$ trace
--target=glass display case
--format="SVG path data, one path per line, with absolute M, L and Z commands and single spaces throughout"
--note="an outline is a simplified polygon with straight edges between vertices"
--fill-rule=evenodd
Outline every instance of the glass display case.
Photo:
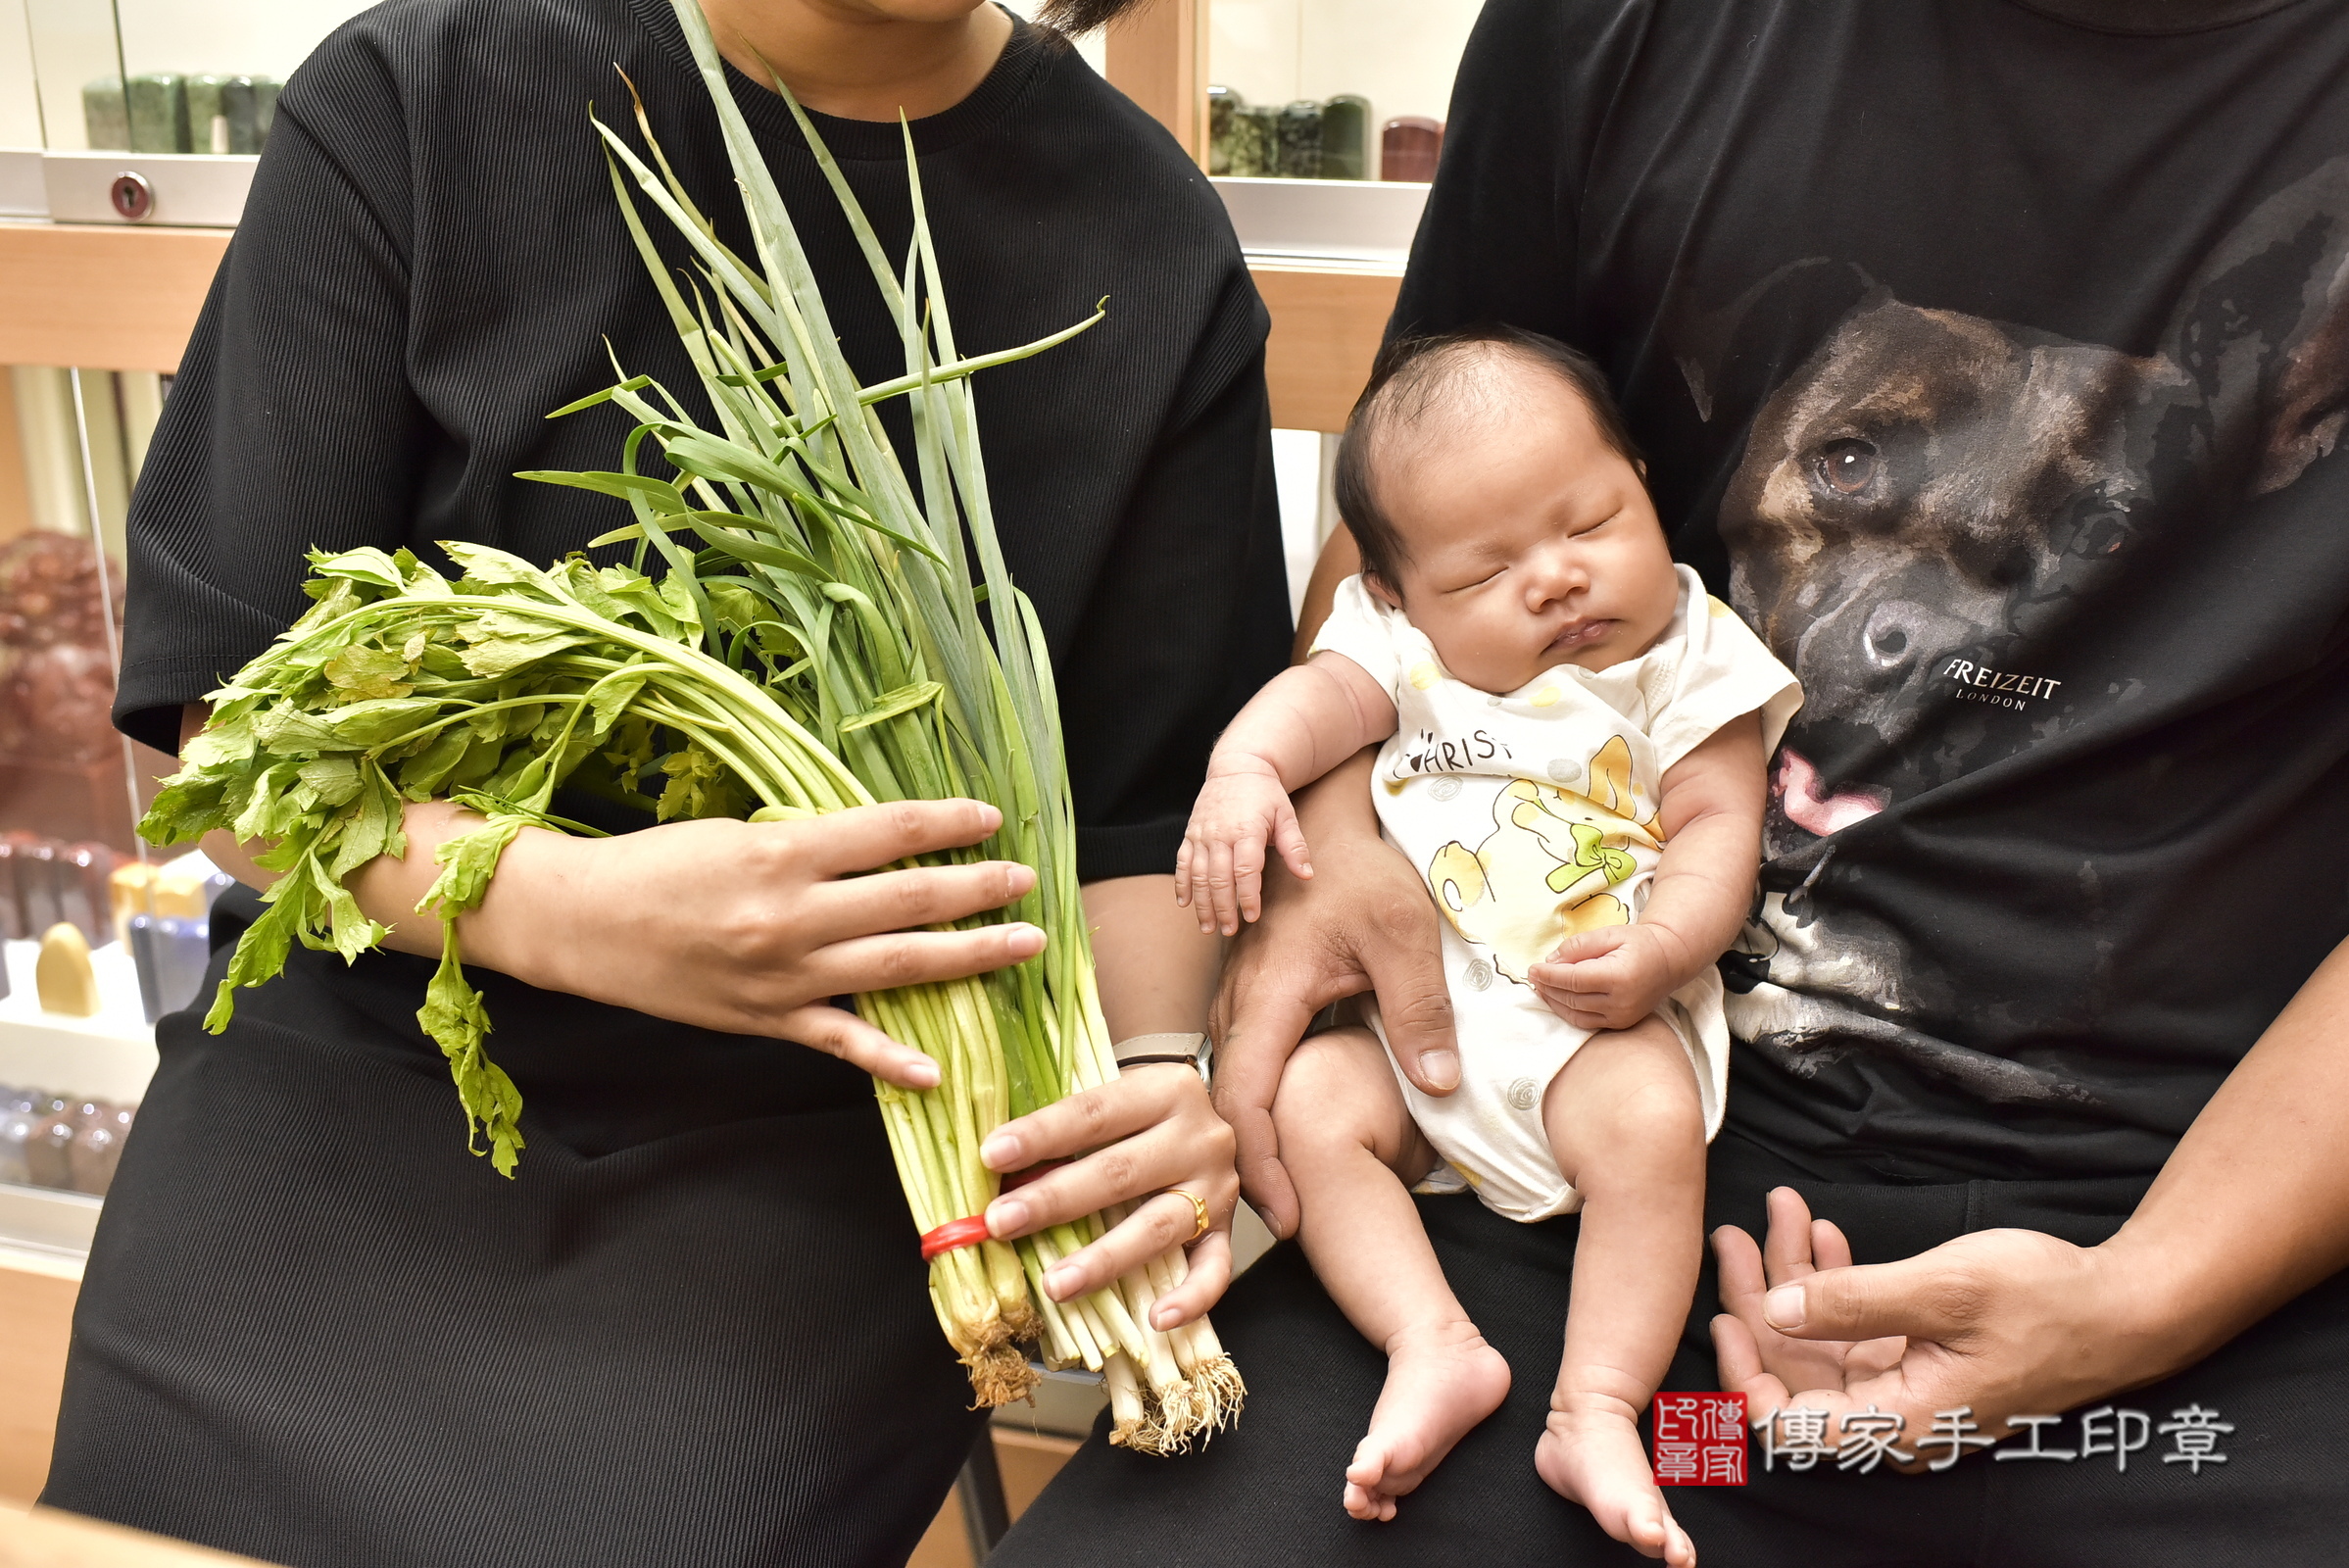
M 37 88 L 40 145 L 57 151 L 117 150 L 160 154 L 253 155 L 266 139 L 279 84 L 324 35 L 366 7 L 365 0 L 239 0 L 223 6 L 192 6 L 181 0 L 8 0 L 21 14 Z
M 59 220 L 231 226 L 241 210 L 255 156 L 267 141 L 281 82 L 326 33 L 365 7 L 364 0 L 239 0 L 218 7 L 190 6 L 182 0 L 0 0 L 0 149 L 38 149 L 43 214 Z M 0 216 L 22 215 L 21 172 L 0 182 Z
M 1266 358 L 1276 424 L 1273 441 L 1293 613 L 1337 514 L 1331 484 L 1335 437 L 1368 366 L 1433 178 L 1454 74 L 1483 0 L 1198 0 L 1205 12 L 1200 43 L 1204 132 L 1199 154 L 1221 194 L 1275 323 Z
M 216 880 L 209 864 L 152 865 L 132 831 L 142 799 L 171 760 L 127 743 L 109 723 L 120 645 L 122 529 L 130 484 L 162 403 L 164 379 L 156 374 L 17 366 L 0 372 L 0 1247 L 73 1250 L 93 1219 L 155 1061 L 150 1023 L 164 1007 L 193 1000 Z
M 214 885 L 209 865 L 156 866 L 139 845 L 132 824 L 170 759 L 126 742 L 109 723 L 120 649 L 123 532 L 131 484 L 162 407 L 168 380 L 156 372 L 18 365 L 0 369 L 0 1250 L 74 1253 L 85 1240 L 155 1061 L 151 1019 L 194 997 Z
M 32 62 L 25 0 L 0 0 L 0 148 L 29 149 L 41 147 L 43 140 L 37 80 Z
M 62 152 L 111 150 L 163 155 L 255 155 L 267 140 L 280 84 L 323 37 L 373 0 L 233 0 L 200 7 L 183 0 L 0 0 L 0 147 L 37 147 Z M 1100 68 L 1100 39 L 1081 40 L 1078 48 Z M 1036 0 L 1014 0 L 1011 9 L 1025 16 L 1036 10 Z
M 160 413 L 166 379 L 155 373 L 18 366 L 0 373 L 0 833 L 35 832 L 67 841 L 102 843 L 119 856 L 135 858 L 135 783 L 167 760 L 150 752 L 142 762 L 129 756 L 109 722 L 122 588 L 122 539 L 132 480 Z
M 1482 0 L 1211 0 L 1208 18 L 1209 173 L 1232 176 L 1426 181 L 1432 176 L 1452 78 Z

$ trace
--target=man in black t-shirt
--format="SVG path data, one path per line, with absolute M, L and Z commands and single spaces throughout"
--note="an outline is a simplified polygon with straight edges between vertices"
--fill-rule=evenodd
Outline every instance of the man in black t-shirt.
M 1723 1323 L 1706 1286 L 1667 1389 L 1743 1391 L 1759 1427 L 1749 1486 L 1679 1494 L 1674 1510 L 1715 1563 L 2080 1563 L 2333 1561 L 2349 1435 L 2331 1417 L 2349 1377 L 2349 9 L 2309 0 L 1491 0 L 1461 69 L 1446 147 L 1392 331 L 1505 320 L 1570 340 L 1609 368 L 1676 546 L 1801 675 L 1808 699 L 1774 765 L 1773 812 L 1754 922 L 1725 965 L 1738 1049 L 1711 1179 Z M 1185 1471 L 1118 1475 L 1120 1529 L 1175 1528 L 1210 1494 L 1227 1522 L 1187 1563 L 1619 1561 L 1530 1475 L 1544 1392 L 1534 1378 L 1379 1530 L 1347 1526 L 1326 1485 L 1376 1388 L 1375 1367 L 1292 1255 L 1274 1253 L 1217 1314 L 1256 1392 L 1246 1426 Z M 1337 775 L 1306 803 L 1317 879 L 1276 883 L 1227 980 L 1217 1084 L 1256 1204 L 1283 1230 L 1295 1212 L 1260 1107 L 1308 1011 L 1374 980 L 1407 1070 L 1439 1092 L 1454 1072 L 1425 897 L 1371 840 L 1361 778 Z M 1427 1222 L 1463 1302 L 1520 1368 L 1549 1357 L 1574 1226 L 1504 1227 L 1464 1200 L 1426 1200 Z M 1082 1457 L 1004 1560 L 1054 1563 L 1106 1478 Z M 1940 1469 L 1903 1480 L 1872 1439 Z

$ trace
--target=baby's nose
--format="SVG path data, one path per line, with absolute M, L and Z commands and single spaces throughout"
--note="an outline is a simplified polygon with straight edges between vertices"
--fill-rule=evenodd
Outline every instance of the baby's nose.
M 1588 588 L 1590 584 L 1587 567 L 1570 551 L 1542 552 L 1531 564 L 1527 574 L 1529 599 L 1532 608 L 1539 610 Z

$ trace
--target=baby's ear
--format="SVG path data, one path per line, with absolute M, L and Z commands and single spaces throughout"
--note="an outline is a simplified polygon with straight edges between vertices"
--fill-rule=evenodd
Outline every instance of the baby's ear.
M 1362 574 L 1364 585 L 1374 597 L 1391 609 L 1402 609 L 1400 595 L 1377 572 L 1366 569 Z

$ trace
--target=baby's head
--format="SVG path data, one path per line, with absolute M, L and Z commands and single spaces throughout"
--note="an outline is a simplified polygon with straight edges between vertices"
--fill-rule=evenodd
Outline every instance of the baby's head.
M 1666 540 L 1643 482 L 1643 467 L 1600 371 L 1587 357 L 1552 339 L 1506 325 L 1396 342 L 1382 353 L 1343 438 L 1335 473 L 1337 504 L 1358 546 L 1368 586 L 1429 637 L 1450 675 L 1487 692 L 1511 692 L 1562 662 L 1597 671 L 1640 655 L 1664 634 L 1674 618 L 1680 589 Z

